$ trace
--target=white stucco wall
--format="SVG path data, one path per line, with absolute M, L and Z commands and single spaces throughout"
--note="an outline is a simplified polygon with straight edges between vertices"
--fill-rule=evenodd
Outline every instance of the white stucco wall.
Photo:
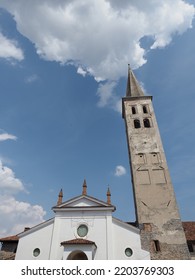
M 93 204 L 87 210 L 85 203 L 83 208 L 56 209 L 55 218 L 47 221 L 37 226 L 22 234 L 20 239 L 16 256 L 16 259 L 43 260 L 51 259 L 58 260 L 67 259 L 67 256 L 71 253 L 71 249 L 84 251 L 88 258 L 89 259 L 99 260 L 116 259 L 126 259 L 130 260 L 137 259 L 149 259 L 149 253 L 141 249 L 139 230 L 134 227 L 112 217 L 112 209 L 108 208 L 93 208 Z M 62 246 L 61 243 L 80 238 L 77 233 L 77 229 L 82 223 L 88 226 L 88 233 L 83 239 L 94 242 L 96 245 L 74 244 L 66 243 Z M 125 249 L 130 247 L 133 251 L 133 255 L 130 257 L 125 256 Z M 33 256 L 33 251 L 36 247 L 40 249 L 40 255 L 36 257 Z
M 49 259 L 50 249 L 51 240 L 53 228 L 53 221 L 49 222 L 51 223 L 47 223 L 43 224 L 43 227 L 36 228 L 32 229 L 22 237 L 19 240 L 19 242 L 16 255 L 16 260 L 25 260 L 23 259 L 32 260 L 45 260 Z M 36 247 L 40 249 L 40 255 L 36 257 L 33 256 L 33 251 Z
M 141 245 L 139 231 L 138 229 L 132 226 L 113 218 L 112 229 L 113 227 L 113 249 L 114 259 L 124 259 L 129 260 L 150 259 L 150 257 L 149 252 L 146 251 L 141 249 Z M 133 252 L 132 256 L 128 258 L 125 254 L 125 249 L 127 248 L 131 248 Z
M 95 211 L 86 212 L 88 211 L 82 211 L 82 217 L 81 213 L 73 212 L 70 216 L 70 213 L 64 213 L 63 216 L 56 216 L 54 224 L 54 229 L 52 242 L 51 255 L 51 259 L 61 259 L 64 250 L 63 246 L 59 246 L 61 242 L 71 240 L 79 237 L 77 234 L 77 229 L 80 224 L 86 224 L 88 227 L 88 233 L 85 238 L 96 243 L 97 249 L 95 255 L 95 259 L 108 259 L 108 257 L 111 253 L 109 250 L 110 247 L 109 244 L 111 241 L 109 238 L 108 233 L 109 229 L 111 230 L 112 217 L 111 214 L 104 212 L 102 213 Z

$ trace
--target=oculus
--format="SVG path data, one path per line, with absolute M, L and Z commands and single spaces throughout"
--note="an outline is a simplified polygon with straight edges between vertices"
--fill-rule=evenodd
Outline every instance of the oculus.
M 79 225 L 79 227 L 77 229 L 77 233 L 79 236 L 80 237 L 85 237 L 86 236 L 88 232 L 88 227 L 84 224 L 83 224 Z
M 133 253 L 133 250 L 130 248 L 126 248 L 125 250 L 125 254 L 127 257 L 131 257 Z

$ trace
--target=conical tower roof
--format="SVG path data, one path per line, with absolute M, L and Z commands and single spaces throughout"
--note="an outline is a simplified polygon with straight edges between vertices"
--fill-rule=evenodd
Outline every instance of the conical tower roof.
M 144 93 L 135 76 L 133 72 L 130 67 L 130 65 L 128 65 L 128 78 L 127 82 L 126 97 L 139 97 L 144 96 Z

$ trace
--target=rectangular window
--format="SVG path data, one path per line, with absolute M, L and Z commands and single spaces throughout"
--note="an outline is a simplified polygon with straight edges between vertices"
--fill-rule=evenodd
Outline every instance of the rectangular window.
M 143 226 L 144 226 L 144 230 L 147 232 L 151 232 L 152 231 L 152 227 L 150 223 L 144 223 Z
M 146 114 L 148 113 L 148 109 L 147 105 L 143 105 L 142 109 L 143 107 L 143 113 Z
M 155 252 L 160 252 L 160 244 L 159 240 L 153 240 L 154 248 Z
M 131 107 L 132 111 L 132 114 L 136 114 L 137 112 L 136 107 L 134 106 Z
M 190 242 L 188 242 L 188 248 L 190 253 L 191 253 L 195 252 L 195 244 L 194 244 Z

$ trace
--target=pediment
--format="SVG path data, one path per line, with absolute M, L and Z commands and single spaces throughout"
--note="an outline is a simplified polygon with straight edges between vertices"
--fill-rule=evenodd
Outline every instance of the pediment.
M 86 197 L 80 197 L 74 200 L 74 199 L 66 203 L 64 203 L 60 206 L 63 207 L 91 207 L 106 206 L 106 204 L 105 203 L 101 203 L 98 201 L 94 199 L 89 199 L 91 198 L 84 196 Z
M 107 203 L 97 199 L 93 197 L 91 197 L 87 195 L 82 195 L 77 197 L 76 197 L 64 202 L 59 205 L 53 207 L 53 209 L 58 210 L 62 209 L 75 208 L 103 208 L 107 207 L 109 208 L 114 206 Z

